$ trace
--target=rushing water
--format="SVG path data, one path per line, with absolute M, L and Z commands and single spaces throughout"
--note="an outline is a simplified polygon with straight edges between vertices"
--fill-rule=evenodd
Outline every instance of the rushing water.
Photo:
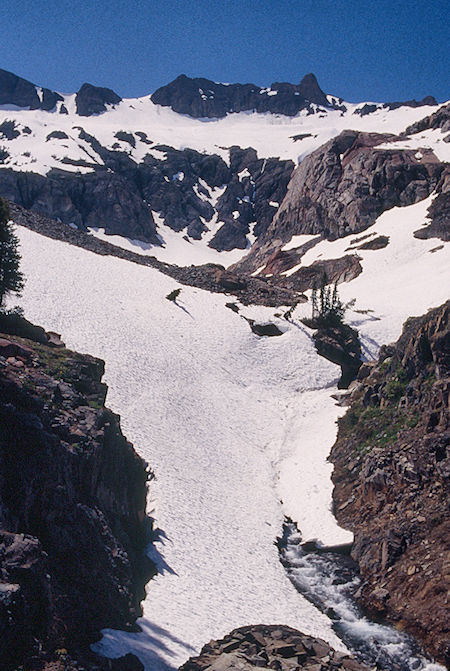
M 301 535 L 294 524 L 287 522 L 283 529 L 283 536 L 279 541 L 280 557 L 290 579 L 296 588 L 301 593 L 332 620 L 334 631 L 358 659 L 370 666 L 387 671 L 442 671 L 443 667 L 426 658 L 413 638 L 385 624 L 371 621 L 362 613 L 356 602 L 355 593 L 361 584 L 354 562 L 348 557 L 342 554 L 327 552 L 306 552 L 301 546 Z

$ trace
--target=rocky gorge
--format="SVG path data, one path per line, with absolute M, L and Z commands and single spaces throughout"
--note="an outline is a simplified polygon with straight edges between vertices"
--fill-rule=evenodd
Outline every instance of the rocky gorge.
M 448 319 L 450 307 L 449 302 L 421 317 L 408 319 L 399 340 L 395 344 L 382 347 L 378 362 L 362 365 L 349 397 L 350 408 L 339 422 L 338 438 L 329 456 L 334 465 L 334 510 L 340 524 L 354 532 L 353 558 L 357 561 L 363 580 L 359 595 L 361 602 L 372 614 L 388 618 L 396 627 L 413 633 L 438 660 L 450 665 L 450 643 L 448 623 L 448 599 L 450 584 L 448 491 L 449 473 L 449 387 L 450 335 Z

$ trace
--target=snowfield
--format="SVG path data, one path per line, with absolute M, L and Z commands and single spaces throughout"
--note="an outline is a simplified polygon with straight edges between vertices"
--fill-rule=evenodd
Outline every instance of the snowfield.
M 311 115 L 304 110 L 294 117 L 265 113 L 243 112 L 230 114 L 222 119 L 196 119 L 174 112 L 171 108 L 153 104 L 149 96 L 135 99 L 126 99 L 102 114 L 82 118 L 76 114 L 74 100 L 67 105 L 68 115 L 37 110 L 15 109 L 0 105 L 0 124 L 5 120 L 14 120 L 21 132 L 17 138 L 0 140 L 12 155 L 4 161 L 5 167 L 45 174 L 54 166 L 75 172 L 90 172 L 93 168 L 60 163 L 64 156 L 89 162 L 103 164 L 102 160 L 89 143 L 78 136 L 81 128 L 94 137 L 105 147 L 125 151 L 139 163 L 147 153 L 159 158 L 164 158 L 164 151 L 156 149 L 156 145 L 166 145 L 181 150 L 188 147 L 198 151 L 218 154 L 229 163 L 228 148 L 233 145 L 256 148 L 260 159 L 276 156 L 282 159 L 292 159 L 296 164 L 309 153 L 344 130 L 350 128 L 361 131 L 398 134 L 411 124 L 437 111 L 441 105 L 412 108 L 402 107 L 395 110 L 382 109 L 364 116 L 353 113 L 365 103 L 346 103 L 347 112 L 323 109 Z M 450 148 L 443 141 L 444 136 L 439 129 L 420 133 L 421 144 L 412 139 L 412 146 L 430 147 L 444 153 L 442 160 L 449 160 Z M 115 136 L 119 130 L 134 134 L 135 147 Z M 54 131 L 63 131 L 68 138 L 47 138 Z M 150 145 L 137 136 L 137 132 L 146 134 Z M 302 139 L 295 141 L 295 136 L 308 135 Z M 400 146 L 410 146 L 406 139 Z
M 256 622 L 282 622 L 321 636 L 340 647 L 327 619 L 295 591 L 279 561 L 275 540 L 281 532 L 284 517 L 277 487 L 277 464 L 292 406 L 300 403 L 301 393 L 333 384 L 339 375 L 336 366 L 316 357 L 309 335 L 294 327 L 279 338 L 257 338 L 244 320 L 223 305 L 230 299 L 183 286 L 178 306 L 164 298 L 177 284 L 157 271 L 111 257 L 102 257 L 20 228 L 23 263 L 27 284 L 22 303 L 29 318 L 63 334 L 68 346 L 106 359 L 106 381 L 109 385 L 108 404 L 122 416 L 123 431 L 156 472 L 156 483 L 152 483 L 149 507 L 163 533 L 157 546 L 162 574 L 149 583 L 141 634 L 107 633 L 97 649 L 116 657 L 132 649 L 150 669 L 176 668 L 210 639 L 222 636 L 235 627 Z M 246 311 L 251 316 L 269 317 L 268 309 L 254 308 Z
M 106 359 L 107 404 L 121 415 L 123 431 L 155 471 L 157 480 L 151 483 L 149 510 L 161 532 L 153 554 L 161 572 L 148 586 L 140 633 L 131 634 L 108 630 L 94 649 L 114 657 L 131 651 L 139 656 L 148 671 L 175 669 L 211 639 L 221 637 L 237 626 L 261 623 L 283 623 L 324 638 L 337 648 L 343 647 L 331 629 L 330 622 L 296 591 L 280 564 L 275 542 L 287 514 L 297 522 L 304 540 L 315 538 L 326 544 L 349 541 L 349 533 L 338 528 L 330 510 L 331 491 L 330 470 L 326 459 L 336 434 L 335 419 L 344 411 L 330 398 L 339 377 L 338 367 L 317 356 L 311 338 L 311 332 L 296 319 L 291 323 L 282 320 L 285 333 L 277 338 L 258 338 L 240 316 L 224 306 L 231 298 L 183 286 L 176 305 L 165 298 L 179 284 L 155 270 L 112 257 L 102 257 L 19 227 L 23 272 L 28 280 L 21 303 L 29 319 L 61 334 L 68 346 Z M 449 245 L 436 240 L 416 240 L 411 233 L 424 224 L 429 199 L 413 206 L 386 212 L 376 222 L 373 231 L 391 236 L 389 245 L 383 250 L 361 252 L 364 274 L 340 288 L 343 299 L 357 298 L 349 319 L 360 331 L 366 356 L 375 357 L 381 344 L 398 338 L 405 317 L 422 313 L 448 299 L 450 259 Z M 348 239 L 320 243 L 307 253 L 304 262 L 336 255 L 339 248 L 350 245 Z M 273 308 L 243 307 L 240 313 L 253 319 L 279 321 Z M 299 306 L 293 317 L 309 312 L 308 306 Z

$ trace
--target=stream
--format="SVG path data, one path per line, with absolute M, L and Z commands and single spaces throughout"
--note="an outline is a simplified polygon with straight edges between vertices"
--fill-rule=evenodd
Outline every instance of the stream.
M 281 562 L 295 588 L 331 620 L 333 630 L 355 656 L 370 667 L 387 671 L 442 671 L 444 667 L 433 662 L 423 654 L 417 642 L 408 634 L 398 631 L 390 625 L 372 621 L 363 614 L 356 601 L 355 595 L 361 584 L 356 565 L 349 556 L 335 552 L 323 552 L 305 551 L 302 546 L 302 537 L 294 523 L 287 521 L 283 526 L 283 535 L 278 541 Z

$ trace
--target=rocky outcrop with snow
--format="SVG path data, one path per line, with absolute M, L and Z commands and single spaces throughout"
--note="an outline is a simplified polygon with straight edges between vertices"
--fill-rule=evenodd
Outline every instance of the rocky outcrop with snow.
M 363 604 L 372 611 L 387 617 L 399 627 L 414 633 L 438 660 L 450 663 L 450 642 L 448 634 L 448 595 L 450 586 L 447 565 L 450 524 L 448 509 L 450 462 L 448 453 L 449 437 L 450 332 L 448 320 L 450 307 L 448 303 L 421 317 L 408 320 L 397 344 L 382 347 L 377 364 L 364 364 L 350 399 L 350 409 L 340 421 L 337 441 L 332 450 L 335 513 L 339 523 L 354 531 L 355 539 L 352 555 L 358 561 L 363 581 L 361 596 Z
M 154 268 L 184 285 L 198 287 L 214 293 L 223 293 L 235 295 L 243 305 L 253 304 L 275 306 L 306 302 L 306 298 L 300 291 L 287 283 L 279 282 L 277 278 L 258 278 L 234 273 L 217 264 L 206 264 L 198 266 L 180 266 L 161 262 L 153 256 L 140 254 L 122 248 L 75 228 L 69 227 L 57 221 L 42 216 L 11 203 L 11 215 L 15 223 L 54 239 L 64 241 L 103 256 L 107 255 L 125 259 L 134 263 Z
M 116 105 L 123 99 L 110 89 L 101 87 L 94 86 L 88 83 L 84 83 L 75 96 L 76 111 L 79 116 L 90 116 L 96 114 L 101 114 L 107 110 L 107 105 Z
M 324 641 L 304 634 L 290 627 L 281 625 L 256 625 L 236 629 L 220 640 L 212 641 L 204 646 L 199 656 L 190 659 L 181 667 L 179 671 L 226 671 L 232 669 L 243 671 L 253 671 L 258 668 L 282 669 L 284 671 L 297 671 L 301 669 L 316 671 L 346 670 L 351 671 L 364 671 L 368 668 L 348 654 L 336 651 Z
M 313 75 L 306 75 L 299 85 L 276 83 L 265 89 L 251 84 L 222 84 L 181 76 L 149 97 L 124 100 L 112 90 L 85 83 L 76 94 L 63 95 L 35 85 L 5 70 L 0 72 L 0 193 L 9 199 L 29 209 L 82 228 L 104 229 L 105 233 L 152 246 L 160 259 L 176 256 L 197 257 L 200 249 L 203 262 L 216 261 L 223 254 L 225 266 L 234 262 L 258 240 L 275 242 L 269 254 L 277 250 L 276 239 L 287 238 L 283 226 L 287 209 L 298 210 L 300 227 L 305 216 L 321 220 L 308 226 L 332 235 L 341 235 L 343 230 L 361 228 L 375 211 L 381 212 L 376 203 L 368 203 L 368 213 L 357 202 L 371 195 L 362 181 L 347 188 L 340 184 L 338 198 L 345 205 L 355 199 L 350 224 L 346 218 L 338 225 L 329 220 L 342 215 L 341 206 L 316 200 L 315 191 L 333 179 L 339 180 L 339 164 L 334 175 L 332 160 L 322 180 L 316 170 L 311 179 L 318 180 L 317 188 L 301 196 L 311 200 L 311 206 L 292 202 L 292 190 L 285 200 L 287 186 L 295 166 L 335 135 L 347 128 L 359 128 L 363 145 L 373 131 L 398 134 L 419 121 L 423 113 L 417 103 L 375 105 L 372 114 L 355 114 L 359 107 L 323 93 Z M 444 113 L 428 98 L 421 103 L 431 105 L 432 120 L 422 128 L 431 135 L 421 144 L 415 130 L 412 139 L 402 134 L 403 144 L 414 143 L 409 152 L 398 154 L 395 162 L 428 164 L 441 139 L 436 135 L 445 129 Z M 413 189 L 417 199 L 430 191 L 422 188 L 423 173 L 404 178 L 405 167 L 399 168 L 399 180 L 408 184 L 396 184 L 403 198 L 392 198 L 390 193 L 379 196 L 388 202 L 411 202 Z M 397 173 L 397 165 L 388 168 L 387 182 Z M 168 246 L 180 247 L 180 253 L 166 250 Z M 411 181 L 419 183 L 402 193 Z M 326 149 L 323 160 L 331 161 Z M 424 157 L 419 162 L 417 146 Z M 447 152 L 438 151 L 440 161 Z M 354 218 L 362 219 L 356 227 Z
M 382 212 L 396 206 L 406 206 L 424 199 L 435 189 L 445 167 L 431 151 L 418 152 L 412 149 L 396 149 L 395 136 L 345 131 L 305 158 L 293 174 L 285 198 L 271 224 L 253 247 L 250 254 L 237 266 L 248 272 L 260 267 L 295 235 L 318 235 L 331 240 L 360 232 L 371 226 Z
M 276 211 L 274 204 L 282 201 L 294 166 L 293 162 L 259 158 L 254 150 L 242 150 L 237 147 L 230 148 L 230 166 L 217 154 L 204 155 L 190 149 L 180 151 L 164 145 L 153 145 L 154 152 L 147 154 L 139 165 L 131 159 L 124 148 L 108 149 L 80 127 L 75 132 L 98 159 L 63 159 L 64 167 L 70 164 L 89 168 L 93 171 L 82 174 L 62 169 L 52 170 L 46 175 L 0 168 L 0 190 L 4 197 L 39 213 L 85 229 L 89 227 L 102 228 L 109 234 L 127 237 L 160 246 L 163 241 L 158 235 L 153 212 L 158 212 L 165 225 L 177 232 L 185 231 L 190 240 L 199 240 L 209 229 L 209 224 L 214 222 L 217 230 L 209 245 L 218 251 L 246 248 L 251 226 L 256 236 L 266 230 Z M 14 123 L 4 124 L 0 131 L 4 136 L 16 128 Z M 64 137 L 57 138 L 53 133 L 53 141 L 64 144 Z M 126 141 L 121 134 L 122 142 L 136 142 L 133 134 Z
M 0 656 L 3 668 L 11 669 L 34 659 L 35 668 L 46 668 L 44 662 L 54 660 L 55 650 L 68 649 L 89 657 L 87 645 L 97 638 L 101 628 L 107 626 L 132 628 L 141 611 L 145 583 L 153 571 L 152 563 L 142 555 L 147 540 L 146 501 L 147 485 L 151 472 L 121 432 L 118 416 L 104 407 L 106 385 L 101 382 L 105 364 L 98 359 L 66 350 L 55 334 L 48 334 L 22 319 L 2 317 L 0 341 Z M 100 662 L 88 668 L 105 668 Z
M 46 88 L 41 88 L 30 82 L 8 71 L 0 69 L 0 105 L 13 105 L 20 108 L 27 108 L 31 110 L 37 110 L 50 111 L 54 109 L 57 103 L 64 100 L 61 95 Z
M 313 105 L 334 109 L 338 108 L 346 109 L 342 100 L 334 99 L 329 100 L 320 87 L 314 74 L 310 73 L 304 76 L 299 85 L 275 82 L 268 89 L 251 84 L 228 84 L 218 83 L 202 78 L 190 78 L 182 74 L 172 82 L 158 89 L 152 96 L 152 101 L 156 104 L 170 107 L 176 112 L 196 118 L 221 118 L 231 113 L 250 111 L 294 116 L 304 109 L 314 112 Z

